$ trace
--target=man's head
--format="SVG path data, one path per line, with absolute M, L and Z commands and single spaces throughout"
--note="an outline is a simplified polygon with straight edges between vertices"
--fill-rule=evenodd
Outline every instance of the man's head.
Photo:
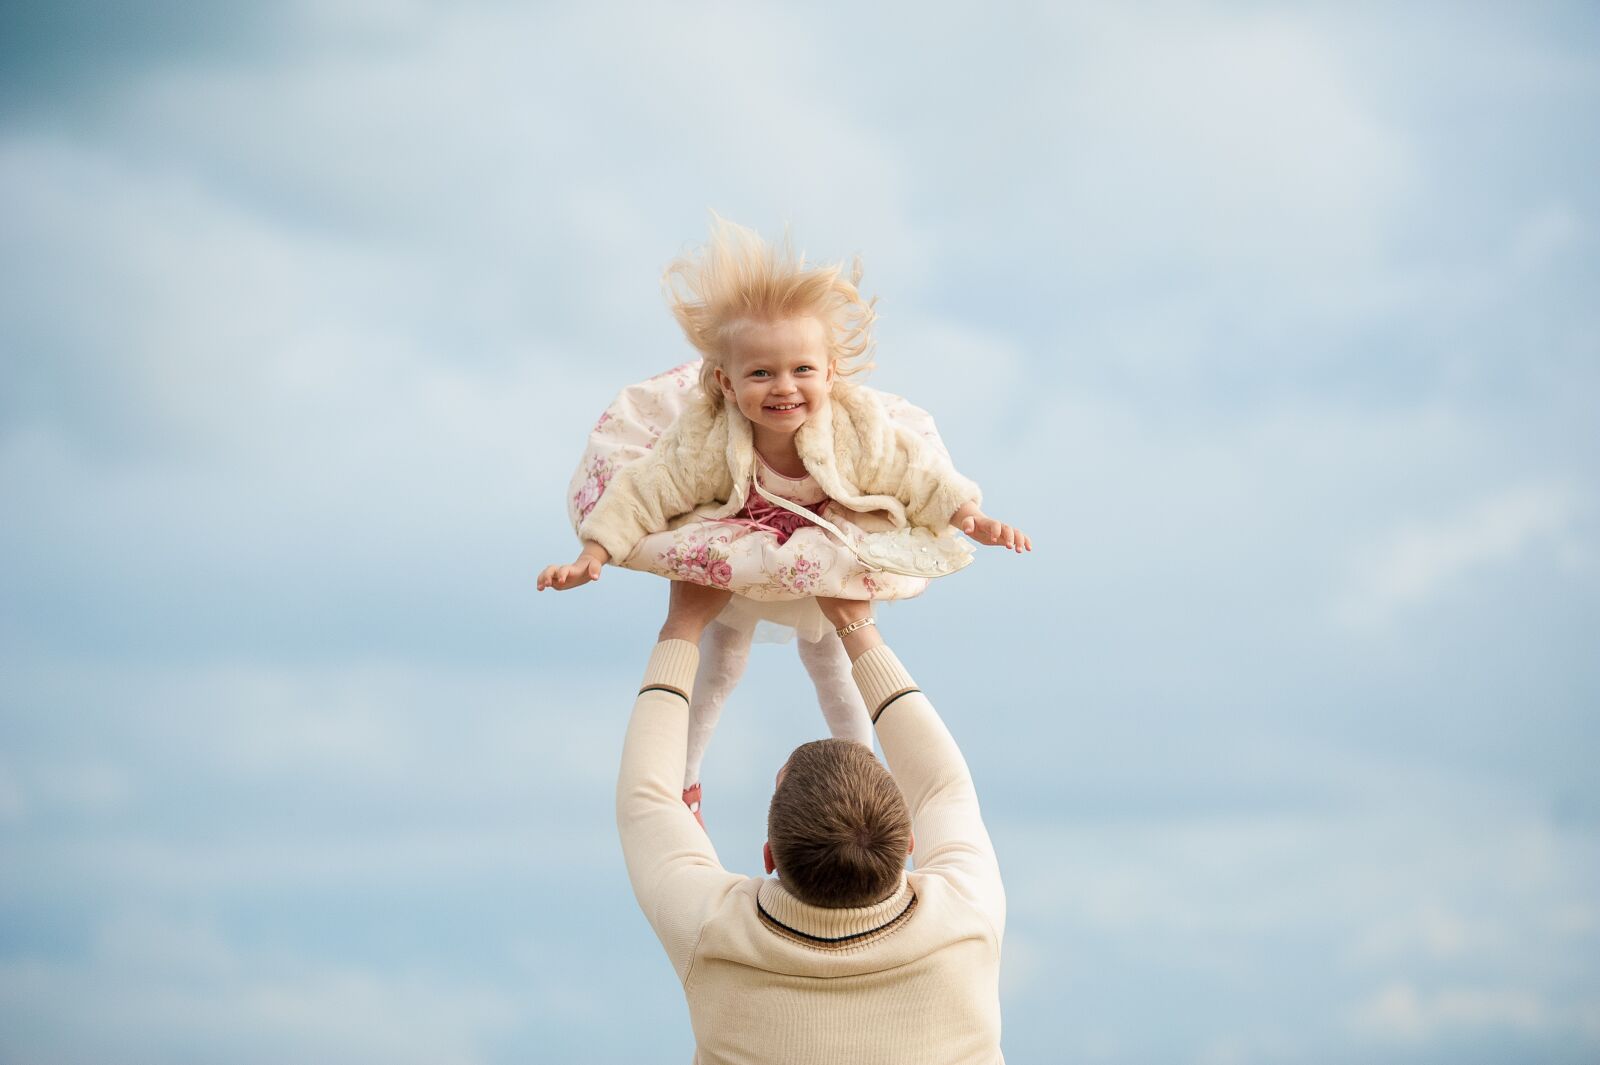
M 802 902 L 829 909 L 871 905 L 891 895 L 898 885 L 912 844 L 911 822 L 904 798 L 890 774 L 867 747 L 853 741 L 830 739 L 807 743 L 796 749 L 779 775 L 768 816 L 769 872 L 775 868 L 789 892 Z

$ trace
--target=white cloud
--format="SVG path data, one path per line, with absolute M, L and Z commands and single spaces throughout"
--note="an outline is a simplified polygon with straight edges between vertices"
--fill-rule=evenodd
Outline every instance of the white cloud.
M 437 304 L 447 267 L 326 232 L 291 229 L 190 176 L 134 167 L 111 154 L 59 140 L 0 141 L 0 181 L 23 218 L 14 247 L 32 266 L 7 293 L 12 324 L 38 335 L 23 356 L 40 377 L 47 405 L 32 414 L 80 438 L 99 432 L 98 421 L 123 430 L 104 451 L 125 452 L 154 437 L 187 457 L 220 448 L 227 463 L 271 456 L 305 477 L 333 462 L 368 465 L 401 449 L 411 467 L 439 457 L 443 441 L 457 461 L 480 446 L 508 452 L 555 442 L 541 435 L 536 412 L 556 373 L 570 386 L 581 368 L 536 347 L 538 336 L 501 334 L 465 350 L 434 348 L 423 338 L 432 331 L 465 324 Z M 93 295 L 96 314 L 62 321 L 64 293 L 79 285 Z
M 528 1019 L 531 1004 L 505 986 L 483 986 L 416 972 L 384 972 L 274 957 L 271 952 L 248 952 L 225 940 L 211 926 L 148 915 L 124 915 L 101 930 L 88 957 L 80 961 L 0 960 L 0 1015 L 28 1023 L 8 1023 L 7 1053 L 33 1061 L 114 1060 L 141 1065 L 197 1055 L 236 1062 L 327 1061 L 468 1065 L 493 1059 L 492 1040 Z
M 1441 778 L 1379 762 L 1345 764 L 1326 799 L 1307 809 L 1057 821 L 1038 809 L 1021 821 L 1012 810 L 990 820 L 1006 871 L 1011 925 L 1031 941 L 1013 1001 L 1060 1003 L 1065 995 L 1085 999 L 1080 1015 L 1115 1008 L 1130 1023 L 1159 1000 L 1171 1038 L 1209 1061 L 1364 1060 L 1361 1044 L 1368 1039 L 1422 1043 L 1451 1034 L 1507 1029 L 1543 1039 L 1580 1031 L 1586 1002 L 1563 974 L 1589 971 L 1593 930 L 1551 926 L 1550 915 L 1563 913 L 1587 893 L 1592 846 L 1581 836 L 1552 833 L 1538 811 L 1489 793 L 1475 776 Z M 1072 1022 L 1058 1028 L 1061 1053 L 1086 1054 L 1090 1036 Z M 1125 986 L 1138 989 L 1137 1002 L 1098 989 Z M 1331 763 L 1289 758 L 1288 765 L 1329 769 Z
M 624 728 L 615 707 L 595 705 L 605 688 L 589 677 L 551 677 L 542 671 L 368 663 L 329 665 L 83 666 L 65 678 L 49 668 L 19 666 L 12 673 L 13 719 L 31 740 L 52 730 L 51 707 L 71 705 L 79 722 L 93 723 L 93 737 L 75 746 L 80 759 L 61 763 L 41 762 L 8 773 L 16 788 L 80 807 L 119 805 L 172 770 L 239 785 L 293 774 L 302 784 L 339 785 L 347 802 L 364 797 L 382 805 L 398 789 L 414 800 L 516 804 L 547 788 L 607 788 L 615 772 L 611 756 Z M 132 775 L 134 762 L 159 771 L 142 781 Z
M 1549 929 L 1561 935 L 1574 936 L 1590 935 L 1600 928 L 1600 920 L 1593 906 L 1580 903 L 1573 903 L 1556 907 L 1548 914 L 1547 921 Z
M 18 665 L 11 675 L 10 724 L 18 767 L 0 774 L 0 814 L 15 830 L 8 861 L 29 870 L 33 890 L 60 883 L 115 885 L 119 898 L 148 900 L 229 896 L 241 892 L 318 889 L 379 891 L 394 883 L 467 885 L 549 875 L 557 868 L 587 875 L 617 862 L 610 800 L 627 699 L 599 706 L 605 684 L 525 672 L 368 665 L 279 668 L 86 665 L 65 676 L 50 668 Z M 56 714 L 64 705 L 73 707 L 69 738 Z
M 1036 986 L 1044 970 L 1042 954 L 1047 953 L 1036 940 L 1029 937 L 1026 931 L 1008 931 L 1004 944 L 1001 975 L 1001 992 L 1004 997 L 1020 996 Z
M 987 457 L 997 465 L 1012 452 L 1007 422 L 1014 414 L 1018 389 L 1024 382 L 1028 360 L 1016 344 L 994 333 L 930 313 L 907 312 L 902 321 L 891 321 L 879 326 L 880 348 L 867 383 L 901 395 L 932 413 L 942 428 L 950 425 L 979 445 L 987 445 L 992 453 Z M 952 455 L 958 468 L 971 469 L 971 458 L 964 462 L 961 454 Z
M 1437 961 L 1450 961 L 1474 953 L 1491 952 L 1506 946 L 1506 935 L 1491 921 L 1470 919 L 1439 903 L 1430 903 L 1390 920 L 1384 920 L 1366 930 L 1349 948 L 1345 956 L 1349 961 L 1366 966 L 1419 958 Z
M 1404 611 L 1425 604 L 1476 572 L 1512 561 L 1539 546 L 1561 546 L 1586 500 L 1574 485 L 1560 481 L 1541 481 L 1502 491 L 1450 516 L 1429 521 L 1408 521 L 1388 536 L 1387 542 L 1357 562 L 1336 610 L 1337 618 L 1349 625 L 1359 627 L 1384 623 Z
M 41 798 L 86 812 L 105 813 L 123 809 L 135 796 L 134 787 L 124 767 L 102 762 L 82 762 L 77 764 L 36 766 L 28 773 L 34 783 L 32 788 Z
M 917 231 L 904 223 L 901 163 L 838 86 L 816 75 L 830 42 L 815 20 L 774 7 L 657 6 L 641 4 L 556 10 L 493 6 L 413 12 L 292 63 L 230 69 L 199 67 L 152 77 L 126 105 L 124 131 L 158 138 L 169 150 L 235 182 L 309 201 L 345 222 L 388 233 L 470 271 L 493 286 L 551 285 L 601 318 L 631 310 L 618 296 L 618 262 L 650 264 L 643 290 L 653 294 L 658 261 L 695 233 L 676 228 L 687 217 L 698 228 L 708 205 L 767 228 L 791 211 L 827 219 L 855 239 L 884 246 L 909 267 L 920 260 Z M 832 234 L 806 230 L 806 243 Z
M 1382 988 L 1354 1009 L 1351 1024 L 1359 1032 L 1393 1039 L 1418 1040 L 1431 1038 L 1443 1031 L 1457 1029 L 1507 1028 L 1528 1032 L 1539 1032 L 1548 1029 L 1552 1022 L 1551 1011 L 1541 994 L 1521 989 L 1445 988 L 1431 992 L 1420 992 L 1412 983 L 1398 982 Z
M 1056 145 L 1055 172 L 1074 247 L 1094 249 L 1095 261 L 1082 264 L 1088 271 L 1149 269 L 1151 262 L 1182 262 L 1196 269 L 1244 269 L 1267 280 L 1286 271 L 1295 278 L 1334 275 L 1371 260 L 1380 252 L 1389 218 L 1414 179 L 1415 162 L 1407 139 L 1361 92 L 1360 76 L 1314 17 L 1257 9 L 1227 14 L 1077 7 L 1052 9 L 1054 27 L 1071 60 L 1055 64 L 1043 98 L 1061 102 L 1049 129 Z
M 1254 1062 L 1277 1064 L 1305 1059 L 1304 1047 L 1284 1031 L 1265 1031 L 1239 1035 L 1227 1035 L 1213 1039 L 1201 1049 L 1195 1059 L 1196 1065 L 1247 1065 Z
M 1536 272 L 1554 265 L 1562 255 L 1583 239 L 1587 233 L 1587 227 L 1582 217 L 1568 205 L 1554 204 L 1545 207 L 1525 219 L 1514 232 L 1510 258 L 1514 269 L 1524 273 Z
M 1549 936 L 1538 913 L 1564 905 L 1579 892 L 1580 845 L 1570 850 L 1511 795 L 1467 778 L 1363 759 L 1265 746 L 1226 772 L 1263 777 L 1286 765 L 1319 800 L 1305 807 L 1265 803 L 1258 809 L 1197 810 L 1192 816 L 1139 817 L 1053 826 L 1006 821 L 997 829 L 1011 853 L 1028 857 L 1009 866 L 1007 889 L 1018 915 L 1065 907 L 1065 918 L 1084 928 L 1204 937 L 1224 930 L 1245 938 L 1278 935 L 1297 926 L 1335 928 L 1343 960 L 1358 967 L 1392 959 L 1455 961 L 1529 949 Z M 1525 922 L 1502 928 L 1506 901 L 1522 905 Z M 1471 840 L 1454 831 L 1459 818 L 1479 826 Z M 1477 885 L 1471 893 L 1457 890 L 1457 884 Z M 1182 809 L 1201 805 L 1197 794 Z

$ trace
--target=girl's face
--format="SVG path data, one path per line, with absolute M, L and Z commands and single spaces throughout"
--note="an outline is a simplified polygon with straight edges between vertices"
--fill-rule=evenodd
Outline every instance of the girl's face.
M 757 428 L 790 435 L 827 403 L 833 374 L 821 322 L 810 316 L 774 321 L 746 320 L 731 331 L 726 371 L 718 369 L 715 377 L 724 394 Z

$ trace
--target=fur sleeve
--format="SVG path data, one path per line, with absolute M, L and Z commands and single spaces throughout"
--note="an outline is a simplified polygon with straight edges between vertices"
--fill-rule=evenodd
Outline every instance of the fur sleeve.
M 905 426 L 895 426 L 892 468 L 898 470 L 899 488 L 895 493 L 906 507 L 909 520 L 915 525 L 937 530 L 944 529 L 957 509 L 968 502 L 981 503 L 981 491 L 975 483 L 958 473 L 950 462 L 925 439 Z
M 712 502 L 732 478 L 726 472 L 726 418 L 714 418 L 708 408 L 691 407 L 667 428 L 648 455 L 619 469 L 578 531 L 581 540 L 598 542 L 617 563 L 628 556 L 643 537 L 663 530 L 675 518 L 704 503 Z
M 944 530 L 954 512 L 967 502 L 981 502 L 980 487 L 957 472 L 944 453 L 916 431 L 892 420 L 874 396 L 864 389 L 854 389 L 846 400 L 845 418 L 836 422 L 835 431 L 845 433 L 849 443 L 842 449 L 852 460 L 854 480 L 867 495 L 888 495 L 901 501 L 912 524 L 935 530 Z

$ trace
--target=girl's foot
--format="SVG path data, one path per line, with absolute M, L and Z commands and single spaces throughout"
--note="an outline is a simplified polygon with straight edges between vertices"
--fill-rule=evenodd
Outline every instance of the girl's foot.
M 697 782 L 690 787 L 683 790 L 682 795 L 683 801 L 703 830 L 704 824 L 701 812 L 701 784 Z

